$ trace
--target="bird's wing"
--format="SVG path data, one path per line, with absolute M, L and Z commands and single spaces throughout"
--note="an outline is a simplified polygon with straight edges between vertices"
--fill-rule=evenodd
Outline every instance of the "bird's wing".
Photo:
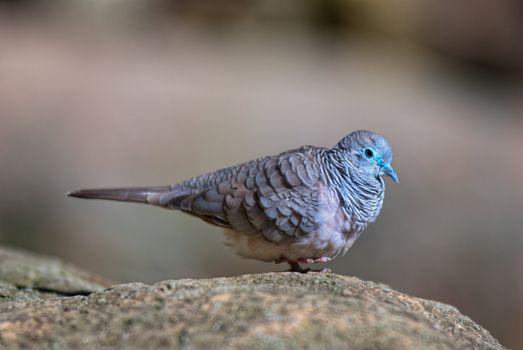
M 314 231 L 318 225 L 318 213 L 323 203 L 321 173 L 321 166 L 318 155 L 322 149 L 308 146 L 274 156 L 262 158 L 191 179 L 181 184 L 173 186 L 173 190 L 163 195 L 159 204 L 165 206 L 182 210 L 216 225 L 231 228 L 239 232 L 249 233 L 260 232 L 270 241 L 277 242 L 288 236 L 298 237 Z

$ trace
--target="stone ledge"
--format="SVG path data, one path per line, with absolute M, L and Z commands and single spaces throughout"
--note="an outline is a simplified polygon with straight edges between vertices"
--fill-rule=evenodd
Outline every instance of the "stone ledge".
M 505 349 L 488 332 L 452 307 L 441 303 L 412 297 L 395 291 L 384 285 L 363 281 L 356 278 L 324 273 L 268 273 L 225 278 L 165 281 L 151 285 L 136 283 L 119 285 L 85 296 L 34 298 L 0 301 L 0 346 L 11 349 L 34 348 L 70 349 L 117 348 L 133 349 L 172 348 L 197 349 L 217 348 L 244 349 L 286 349 L 290 348 L 335 349 Z M 87 280 L 69 287 L 99 290 L 104 284 L 83 285 L 92 279 Z

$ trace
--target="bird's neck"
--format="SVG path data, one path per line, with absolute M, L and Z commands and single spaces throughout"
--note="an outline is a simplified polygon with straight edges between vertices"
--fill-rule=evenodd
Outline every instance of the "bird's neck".
M 380 212 L 383 201 L 385 187 L 382 178 L 377 179 L 364 174 L 344 158 L 339 151 L 335 149 L 331 149 L 324 152 L 325 172 L 325 176 L 328 183 L 338 194 L 341 203 L 348 217 L 353 220 L 354 229 L 363 230 L 370 223 L 374 222 Z

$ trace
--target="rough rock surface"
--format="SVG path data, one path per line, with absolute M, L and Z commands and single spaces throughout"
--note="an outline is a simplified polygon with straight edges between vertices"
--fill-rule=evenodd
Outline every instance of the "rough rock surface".
M 0 348 L 17 349 L 25 348 L 72 349 L 114 348 L 137 349 L 171 348 L 192 349 L 224 348 L 239 349 L 449 349 L 504 349 L 487 331 L 450 306 L 401 294 L 384 285 L 362 281 L 356 278 L 322 273 L 272 273 L 213 279 L 166 281 L 149 286 L 139 283 L 120 285 L 88 295 L 71 296 L 77 291 L 100 290 L 107 282 L 56 261 L 0 250 L 0 280 L 4 281 L 0 286 L 0 305 Z M 44 292 L 30 288 L 21 290 L 20 285 L 44 288 Z M 48 292 L 46 288 L 67 292 Z M 11 287 L 13 295 L 4 296 Z
M 39 299 L 53 297 L 59 295 L 63 296 L 81 294 L 88 294 L 92 292 L 102 290 L 113 284 L 109 281 L 84 271 L 62 262 L 57 259 L 41 256 L 20 250 L 9 248 L 0 247 L 0 302 L 12 300 L 29 299 Z

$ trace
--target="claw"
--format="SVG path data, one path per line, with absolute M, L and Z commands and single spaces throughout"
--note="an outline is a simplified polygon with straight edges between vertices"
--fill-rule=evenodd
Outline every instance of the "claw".
M 332 269 L 326 268 L 316 270 L 308 268 L 304 268 L 299 265 L 299 263 L 295 262 L 288 262 L 291 268 L 286 272 L 290 272 L 306 273 L 310 272 L 327 273 L 333 272 L 330 270 Z
M 291 272 L 293 272 L 306 273 L 310 271 L 310 269 L 305 269 L 300 266 L 299 263 L 295 262 L 288 262 L 290 266 L 290 269 L 286 271 Z
M 320 257 L 318 258 L 310 258 L 300 259 L 298 262 L 306 264 L 325 263 L 331 261 L 331 258 L 329 257 Z
M 320 262 L 325 263 L 331 261 L 331 258 L 329 257 L 321 257 L 315 262 Z

